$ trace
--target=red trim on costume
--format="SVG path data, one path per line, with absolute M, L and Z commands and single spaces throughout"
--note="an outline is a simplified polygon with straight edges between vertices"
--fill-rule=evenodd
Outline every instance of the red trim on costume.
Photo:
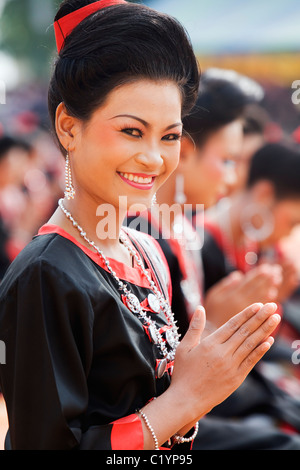
M 159 245 L 158 241 L 151 237 L 152 242 L 155 246 L 160 255 L 160 258 L 165 266 L 166 273 L 168 277 L 167 282 L 168 295 L 169 299 L 169 303 L 171 304 L 172 298 L 172 285 L 170 273 L 170 269 L 165 257 L 165 256 L 160 245 Z M 155 271 L 154 274 L 156 280 L 156 284 L 163 295 L 164 293 L 160 287 L 159 278 L 158 280 L 158 275 Z M 147 257 L 143 248 L 139 243 L 139 247 L 142 252 L 143 256 L 147 259 Z M 151 236 L 147 234 L 143 234 L 149 236 L 149 237 Z
M 159 253 L 162 261 L 165 266 L 167 276 L 168 276 L 167 283 L 167 287 L 169 300 L 170 305 L 172 301 L 172 285 L 171 278 L 170 269 L 168 264 L 164 253 L 159 243 L 153 236 L 146 233 L 143 233 L 144 236 L 148 236 L 151 240 L 152 244 L 154 244 L 156 249 Z M 149 211 L 145 211 L 138 216 L 143 217 L 150 223 L 152 222 L 151 215 Z M 136 238 L 134 238 L 138 245 L 145 259 L 147 260 L 147 256 L 143 247 Z M 161 292 L 160 284 L 158 279 L 158 275 L 154 268 L 153 275 L 156 280 L 156 284 Z M 127 215 L 135 217 L 135 214 L 128 211 Z
M 168 274 L 168 289 L 169 301 L 171 304 L 172 298 L 172 285 L 171 278 L 170 269 L 168 264 L 164 253 L 158 241 L 153 237 L 152 236 L 152 240 L 154 240 L 154 243 L 157 249 L 161 256 L 161 258 L 164 263 L 166 267 L 166 270 Z M 143 217 L 147 220 L 149 224 L 153 225 L 159 233 L 161 233 L 161 229 L 158 222 L 155 217 L 153 217 L 150 210 L 147 210 L 140 213 L 139 217 Z M 128 211 L 127 216 L 132 217 L 136 216 L 136 214 L 137 213 Z M 150 236 L 149 233 L 148 236 Z M 170 235 L 169 238 L 171 237 Z
M 206 220 L 204 226 L 205 230 L 207 230 L 212 236 L 221 250 L 224 254 L 229 260 L 234 268 L 244 273 L 252 268 L 245 260 L 245 255 L 250 251 L 257 252 L 258 247 L 256 242 L 251 243 L 251 247 L 248 246 L 247 249 L 239 249 L 235 246 L 232 243 L 218 225 L 217 225 L 210 221 Z
M 119 4 L 124 4 L 128 2 L 121 0 L 100 0 L 85 6 L 73 12 L 66 15 L 58 20 L 54 22 L 54 27 L 57 49 L 59 53 L 63 47 L 66 38 L 78 24 L 82 22 L 86 18 L 97 11 L 107 7 Z
M 204 224 L 204 228 L 208 230 L 214 238 L 217 243 L 222 250 L 223 250 L 223 234 L 220 228 L 220 227 L 215 224 L 210 222 L 211 221 L 206 220 Z
M 108 257 L 111 268 L 115 271 L 117 275 L 120 279 L 125 280 L 134 284 L 140 287 L 150 288 L 149 283 L 147 279 L 144 275 L 141 270 L 136 267 L 130 267 L 125 264 Z M 55 233 L 69 240 L 77 246 L 90 258 L 103 269 L 109 272 L 107 267 L 104 263 L 102 259 L 97 253 L 86 247 L 75 239 L 75 238 L 59 226 L 48 224 L 43 225 L 38 232 L 38 236 Z M 152 269 L 147 269 L 153 280 L 153 275 Z
M 111 423 L 113 425 L 111 433 L 111 444 L 112 450 L 143 450 L 144 446 L 144 440 L 142 423 L 140 418 L 135 414 L 133 414 L 117 420 Z

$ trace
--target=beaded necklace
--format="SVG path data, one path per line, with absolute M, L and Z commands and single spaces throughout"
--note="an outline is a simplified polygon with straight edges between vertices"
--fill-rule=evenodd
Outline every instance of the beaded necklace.
M 96 244 L 88 238 L 86 233 L 80 225 L 75 220 L 69 211 L 64 207 L 62 198 L 58 204 L 64 214 L 78 231 L 80 235 L 97 253 L 102 259 L 108 271 L 116 281 L 119 290 L 123 291 L 126 301 L 127 306 L 133 313 L 137 314 L 139 319 L 148 326 L 149 335 L 154 344 L 156 344 L 164 358 L 160 363 L 157 372 L 158 379 L 166 372 L 168 362 L 172 362 L 174 359 L 180 336 L 178 332 L 178 328 L 169 304 L 157 287 L 147 270 L 145 268 L 142 261 L 139 257 L 136 250 L 131 246 L 123 229 L 120 234 L 119 239 L 132 257 L 134 257 L 139 268 L 146 277 L 154 294 L 149 294 L 148 299 L 151 308 L 157 313 L 163 311 L 167 320 L 169 328 L 165 332 L 165 339 L 156 324 L 142 307 L 140 302 L 136 295 L 131 292 L 126 284 L 118 278 L 117 274 L 111 267 L 108 259 Z

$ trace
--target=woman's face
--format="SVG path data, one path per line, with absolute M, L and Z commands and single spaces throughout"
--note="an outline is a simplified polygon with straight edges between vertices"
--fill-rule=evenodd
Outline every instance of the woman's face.
M 210 136 L 202 147 L 193 151 L 193 155 L 189 158 L 188 163 L 184 165 L 185 177 L 185 191 L 187 198 L 187 202 L 194 204 L 203 204 L 207 208 L 213 205 L 223 193 L 226 185 L 226 174 L 228 170 L 228 161 L 234 160 L 241 150 L 243 134 L 241 121 L 238 120 L 224 126 Z
M 156 191 L 176 168 L 179 159 L 180 145 L 180 139 L 182 131 L 181 116 L 182 99 L 177 85 L 171 82 L 157 82 L 146 80 L 140 80 L 133 83 L 123 85 L 113 90 L 108 96 L 104 104 L 96 110 L 88 122 L 76 121 L 72 130 L 73 138 L 69 146 L 70 161 L 76 196 L 91 199 L 99 205 L 104 203 L 119 207 L 119 196 L 127 198 L 127 209 L 135 204 L 141 204 L 149 207 Z
M 289 236 L 293 228 L 300 224 L 300 199 L 282 199 L 284 200 L 277 201 L 272 208 L 272 212 L 274 228 L 272 234 L 266 242 L 270 244 L 276 243 L 283 238 Z

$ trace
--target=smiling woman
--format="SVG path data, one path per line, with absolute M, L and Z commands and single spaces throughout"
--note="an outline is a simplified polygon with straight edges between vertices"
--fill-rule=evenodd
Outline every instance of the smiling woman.
M 170 306 L 171 294 L 170 277 L 165 259 L 156 241 L 149 236 L 120 227 L 129 203 L 150 204 L 155 192 L 175 168 L 178 161 L 183 117 L 192 107 L 198 91 L 199 77 L 197 62 L 185 31 L 176 20 L 146 7 L 119 0 L 64 0 L 54 22 L 59 54 L 49 88 L 49 108 L 55 136 L 66 159 L 66 192 L 53 216 L 10 267 L 2 283 L 0 298 L 0 329 L 6 348 L 7 363 L 0 368 L 1 386 L 8 410 L 9 430 L 5 443 L 8 449 L 154 449 L 177 446 L 178 451 L 191 446 L 197 434 L 199 419 L 238 387 L 252 368 L 273 343 L 271 333 L 279 321 L 274 304 L 255 304 L 247 308 L 219 330 L 199 342 L 205 325 L 205 312 L 200 306 L 195 312 L 190 328 L 181 342 Z M 97 236 L 97 208 L 104 206 L 112 207 L 117 228 L 116 237 L 103 240 Z M 119 205 L 121 196 L 126 196 L 127 204 Z
M 119 195 L 126 196 L 129 206 L 140 203 L 149 207 L 155 192 L 177 166 L 180 149 L 180 137 L 182 130 L 181 118 L 182 98 L 177 85 L 170 81 L 156 81 L 141 79 L 132 83 L 128 83 L 111 91 L 103 104 L 92 113 L 88 123 L 69 115 L 64 104 L 59 105 L 56 112 L 56 132 L 61 143 L 68 152 L 76 196 L 75 200 L 85 200 L 90 213 L 94 215 L 99 204 L 112 204 L 119 213 Z M 122 207 L 123 215 L 117 217 L 124 219 L 127 207 Z M 80 215 L 81 222 L 87 215 L 86 210 L 84 215 Z M 161 106 L 165 114 L 161 115 Z

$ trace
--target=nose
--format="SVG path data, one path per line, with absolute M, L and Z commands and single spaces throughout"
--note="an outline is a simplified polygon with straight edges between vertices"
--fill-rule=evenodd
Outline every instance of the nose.
M 160 147 L 155 145 L 150 146 L 146 147 L 148 148 L 144 148 L 142 152 L 138 153 L 135 157 L 136 162 L 140 165 L 144 167 L 148 171 L 154 173 L 158 172 L 163 167 L 164 163 L 164 159 L 162 155 Z

